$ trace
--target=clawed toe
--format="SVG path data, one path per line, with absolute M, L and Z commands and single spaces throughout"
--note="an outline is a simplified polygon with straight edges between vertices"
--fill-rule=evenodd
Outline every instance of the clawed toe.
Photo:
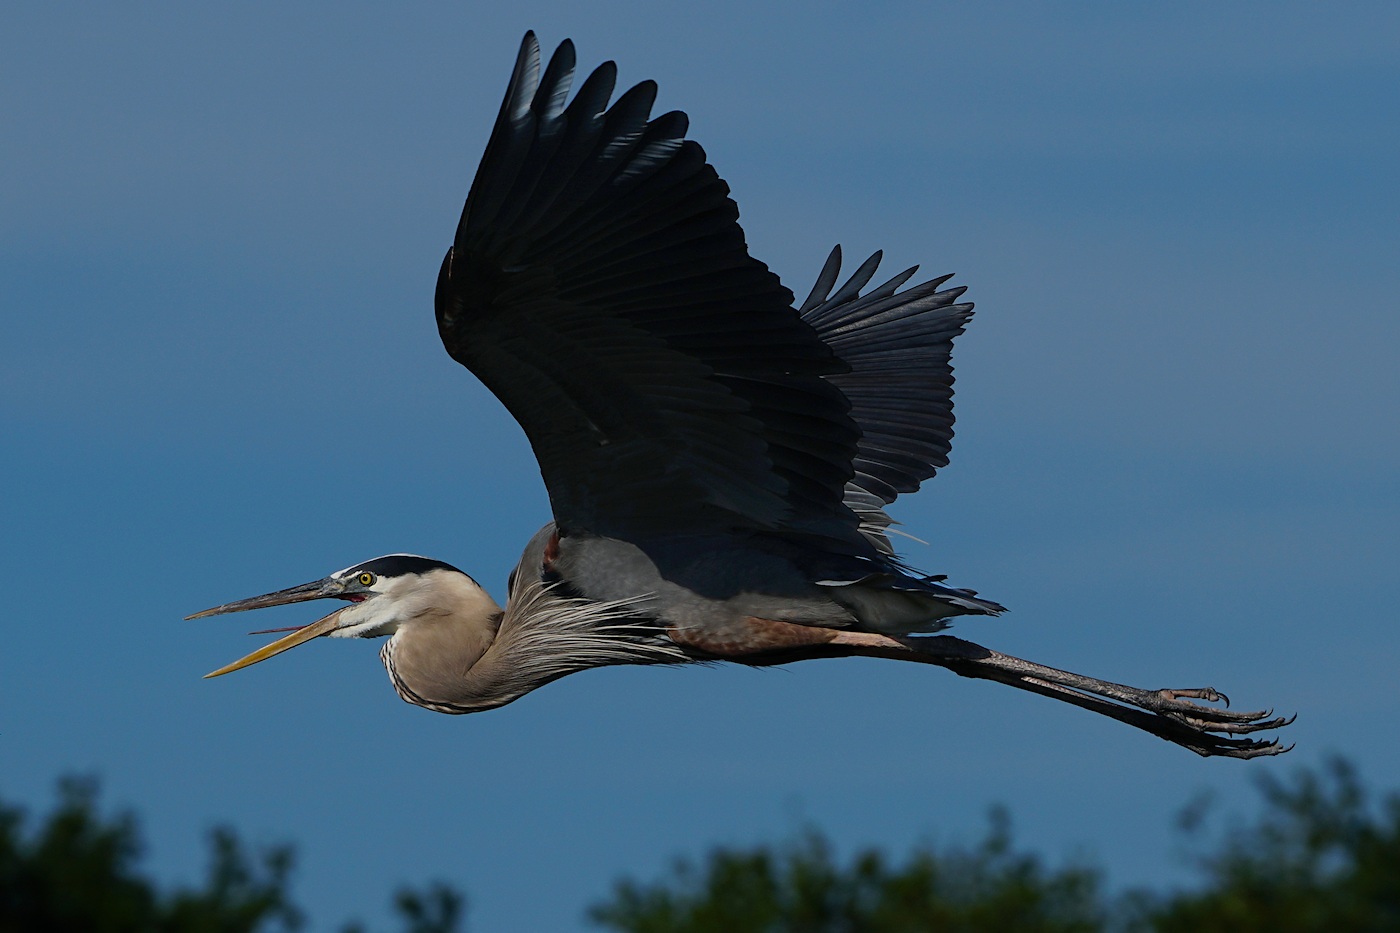
M 1278 755 L 1292 750 L 1293 744 L 1282 746 L 1277 739 L 1265 741 L 1250 739 L 1234 739 L 1201 734 L 1200 738 L 1210 740 L 1202 742 L 1184 741 L 1172 739 L 1203 756 L 1215 756 L 1245 759 Z
M 1164 698 L 1174 700 L 1182 698 L 1201 699 L 1210 702 L 1221 702 L 1227 709 L 1230 705 L 1229 697 L 1212 687 L 1204 688 L 1178 689 L 1165 689 L 1157 692 Z
M 1197 733 L 1202 741 L 1196 750 L 1204 754 L 1216 754 L 1234 757 L 1253 757 L 1278 754 L 1288 751 L 1291 746 L 1281 747 L 1277 740 L 1263 741 L 1227 737 L 1281 728 L 1293 723 L 1297 716 L 1275 717 L 1272 709 L 1251 711 L 1234 711 L 1205 704 L 1219 702 L 1228 705 L 1228 698 L 1217 690 L 1208 687 L 1191 689 L 1168 689 L 1153 691 L 1143 707 Z
M 1196 718 L 1175 713 L 1166 713 L 1173 719 L 1198 730 L 1231 734 L 1244 734 L 1279 728 L 1289 725 L 1297 717 L 1278 717 L 1253 721 L 1218 721 Z M 1265 713 L 1258 715 L 1269 715 Z
M 1229 701 L 1227 696 L 1212 688 L 1164 689 L 1151 692 L 1147 702 L 1143 704 L 1144 708 L 1167 715 L 1180 714 L 1184 717 L 1214 723 L 1252 723 L 1272 717 L 1273 709 L 1254 711 L 1233 711 L 1228 709 Z M 1223 703 L 1225 707 L 1210 707 L 1194 700 Z

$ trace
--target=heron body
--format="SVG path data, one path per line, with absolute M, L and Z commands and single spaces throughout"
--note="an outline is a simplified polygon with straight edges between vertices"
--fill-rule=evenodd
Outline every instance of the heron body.
M 238 669 L 318 637 L 387 637 L 381 657 L 401 698 L 432 710 L 459 714 L 501 706 L 558 677 L 597 666 L 725 660 L 754 665 L 857 655 L 925 662 L 1061 699 L 1125 722 L 1206 755 L 1248 757 L 1279 752 L 1278 742 L 1240 737 L 1287 721 L 1195 702 L 1222 698 L 1212 690 L 1140 690 L 1023 661 L 939 632 L 957 615 L 998 615 L 1001 605 L 907 568 L 894 554 L 886 507 L 946 466 L 953 430 L 951 348 L 973 313 L 946 276 L 905 288 L 914 268 L 870 288 L 881 257 L 875 253 L 839 287 L 841 252 L 836 248 L 801 306 L 766 266 L 749 256 L 734 203 L 678 111 L 651 117 L 655 83 L 645 81 L 611 101 L 616 68 L 605 62 L 569 97 L 575 54 L 566 40 L 541 72 L 538 42 L 528 33 L 437 283 L 435 311 L 444 348 L 486 384 L 521 423 L 539 463 L 555 518 L 531 539 L 512 575 L 504 609 L 465 573 L 440 561 L 409 555 L 378 557 L 309 584 L 209 609 L 202 616 L 327 597 L 349 604 L 209 676 Z

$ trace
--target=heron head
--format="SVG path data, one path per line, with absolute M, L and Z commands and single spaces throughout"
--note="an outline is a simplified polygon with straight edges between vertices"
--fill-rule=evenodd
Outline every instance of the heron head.
M 215 607 L 186 617 L 192 619 L 319 599 L 337 599 L 350 603 L 314 622 L 288 629 L 271 629 L 256 633 L 291 631 L 287 635 L 230 664 L 204 676 L 213 677 L 236 671 L 321 636 L 370 638 L 394 635 L 401 625 L 427 615 L 451 612 L 455 607 L 444 602 L 476 594 L 489 601 L 489 596 L 466 574 L 444 562 L 413 555 L 397 554 L 375 558 L 338 571 L 320 580 Z

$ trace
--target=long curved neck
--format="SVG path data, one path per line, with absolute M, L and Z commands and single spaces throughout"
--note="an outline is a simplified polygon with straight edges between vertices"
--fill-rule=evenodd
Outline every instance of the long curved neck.
M 658 636 L 656 626 L 639 623 L 622 604 L 593 602 L 561 596 L 540 582 L 519 580 L 504 613 L 483 591 L 471 612 L 427 613 L 402 623 L 381 653 L 398 694 L 408 702 L 444 713 L 468 713 L 502 706 L 557 678 L 592 667 L 628 663 L 676 663 L 690 660 L 679 647 Z
M 444 712 L 468 712 L 483 708 L 479 701 L 483 660 L 495 645 L 504 615 L 498 603 L 466 576 L 455 575 L 432 594 L 432 598 L 406 618 L 399 619 L 397 629 L 381 650 L 381 658 L 396 690 L 406 702 Z

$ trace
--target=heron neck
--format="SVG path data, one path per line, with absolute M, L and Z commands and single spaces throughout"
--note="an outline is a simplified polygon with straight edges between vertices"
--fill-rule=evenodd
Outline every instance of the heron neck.
M 469 712 L 502 704 L 490 701 L 489 685 L 500 676 L 496 671 L 499 652 L 494 652 L 503 613 L 499 607 L 483 593 L 481 602 L 470 615 L 459 613 L 430 613 L 401 624 L 398 630 L 383 646 L 381 657 L 398 694 L 408 702 L 443 712 Z

